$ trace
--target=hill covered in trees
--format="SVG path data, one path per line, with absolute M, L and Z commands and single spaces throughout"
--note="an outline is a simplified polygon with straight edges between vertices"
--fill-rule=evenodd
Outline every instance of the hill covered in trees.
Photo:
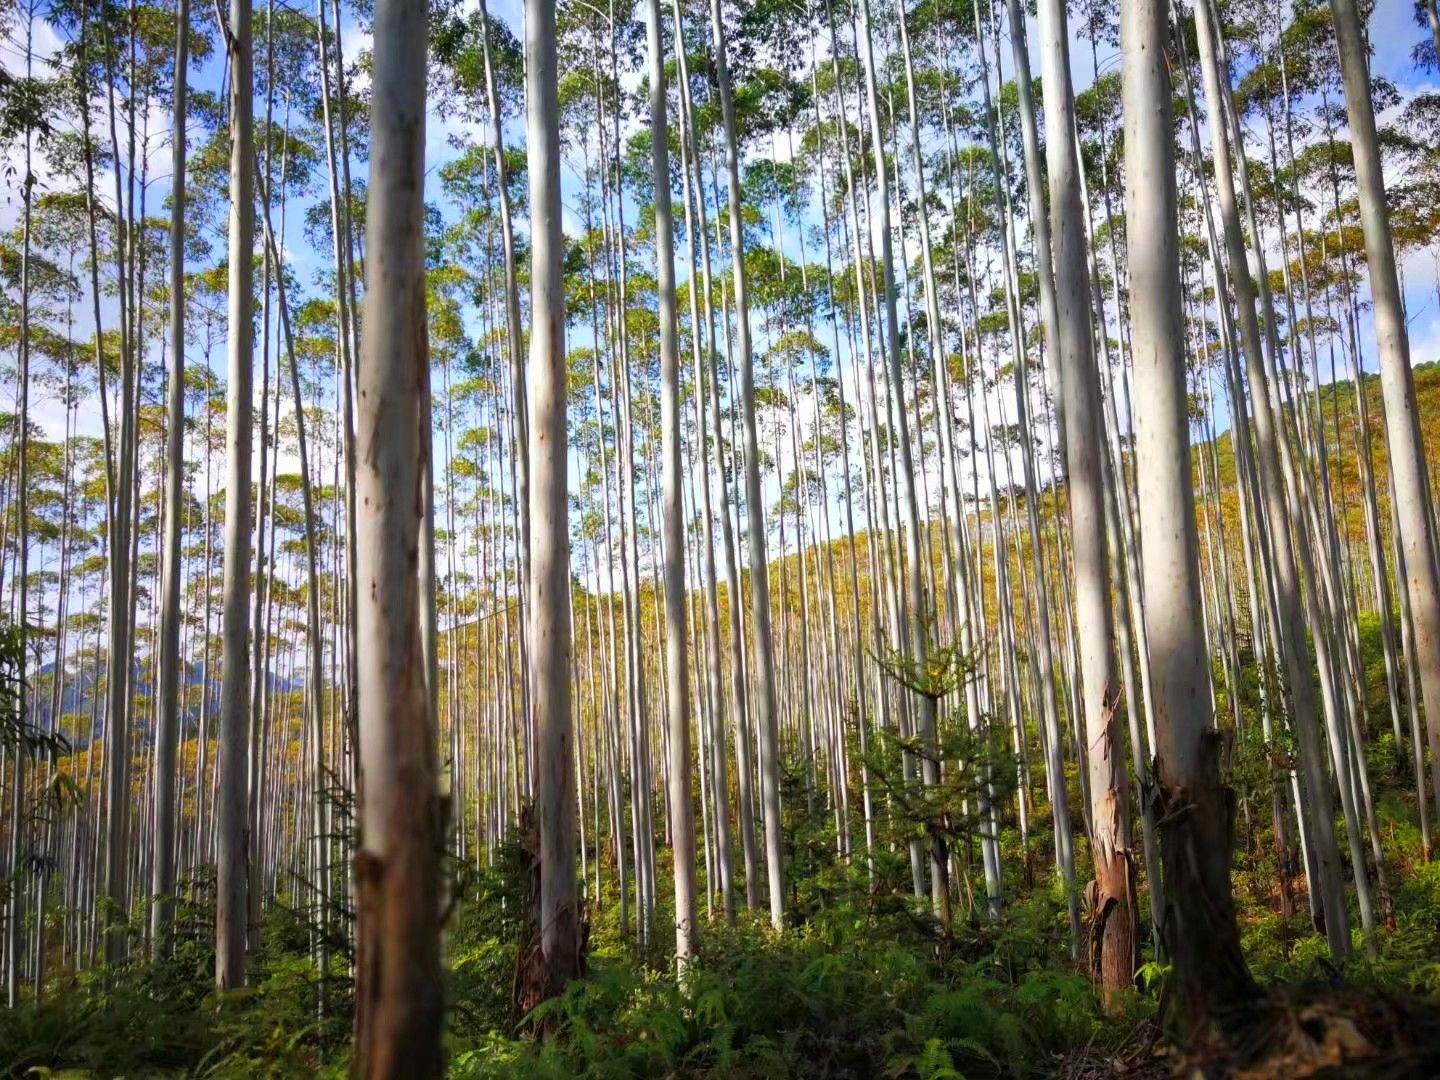
M 227 0 L 8 0 L 0 10 L 0 744 L 0 1060 L 14 1076 L 1424 1076 L 1440 1074 L 1440 534 L 1432 492 L 1440 410 L 1434 305 L 1440 232 L 1440 15 L 1434 2 L 997 0 L 606 0 Z

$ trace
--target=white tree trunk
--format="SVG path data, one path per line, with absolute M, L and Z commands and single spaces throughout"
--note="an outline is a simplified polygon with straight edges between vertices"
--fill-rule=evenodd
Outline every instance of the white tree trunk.
M 1086 758 L 1091 804 L 1091 849 L 1095 869 L 1091 969 L 1105 996 L 1131 986 L 1138 961 L 1137 920 L 1128 820 L 1129 799 L 1114 647 L 1114 628 L 1105 524 L 1101 400 L 1094 353 L 1090 286 L 1075 127 L 1065 0 L 1040 0 L 1039 13 L 1052 230 L 1057 339 L 1052 343 L 1061 374 L 1066 433 L 1069 514 L 1072 536 Z
M 749 566 L 757 682 L 756 717 L 770 912 L 773 929 L 783 929 L 785 897 L 783 847 L 780 814 L 778 726 L 776 708 L 775 668 L 765 522 L 759 471 L 759 445 L 755 413 L 754 368 L 744 256 L 738 140 L 720 0 L 711 0 L 711 23 L 725 140 L 732 272 L 734 280 L 740 380 L 740 404 L 744 445 L 745 500 L 748 518 Z M 731 581 L 730 588 L 738 589 L 739 581 Z
M 356 1075 L 367 1077 L 440 1074 L 443 1006 L 439 952 L 442 822 L 437 781 L 436 750 L 422 642 L 424 615 L 418 551 L 426 508 L 424 479 L 431 462 L 424 264 L 424 170 L 427 10 L 423 0 L 382 0 L 376 5 L 371 126 L 371 174 L 368 192 L 364 359 L 359 369 L 357 427 L 357 598 L 360 752 L 365 782 L 361 806 L 362 846 L 355 863 L 358 910 Z
M 531 329 L 528 377 L 529 384 L 531 575 L 529 586 L 530 691 L 536 732 L 536 806 L 539 820 L 541 865 L 539 928 L 545 975 L 551 988 L 558 988 L 578 973 L 579 917 L 576 894 L 576 823 L 570 666 L 571 635 L 568 512 L 566 313 L 564 285 L 556 41 L 554 0 L 525 0 L 527 142 L 531 221 Z
M 1143 582 L 1157 725 L 1155 749 L 1162 822 L 1161 839 L 1165 867 L 1167 952 L 1175 961 L 1182 1015 L 1187 1022 L 1202 1021 L 1212 1004 L 1230 1005 L 1254 992 L 1240 949 L 1229 875 L 1232 836 L 1231 799 L 1221 784 L 1219 770 L 1220 735 L 1214 728 L 1204 633 L 1188 427 L 1169 69 L 1166 0 L 1125 0 L 1122 16 L 1128 258 L 1132 279 L 1147 285 L 1131 293 L 1132 350 L 1137 398 L 1148 405 L 1137 416 L 1136 453 L 1140 505 L 1144 506 Z
M 229 354 L 227 384 L 227 467 L 222 634 L 222 679 L 217 791 L 217 860 L 216 985 L 222 989 L 236 988 L 244 981 L 247 922 L 248 811 L 247 769 L 250 685 L 249 614 L 253 348 L 253 165 L 251 0 L 231 0 L 228 24 L 230 63 L 230 130 L 231 134 L 229 264 Z
M 181 515 L 184 486 L 184 429 L 185 327 L 184 256 L 187 84 L 189 16 L 189 0 L 178 0 L 172 136 L 173 140 L 170 239 L 170 365 L 167 377 L 167 407 L 166 478 L 158 668 L 158 716 L 154 795 L 154 846 L 151 881 L 152 906 L 151 917 L 152 948 L 157 957 L 165 953 L 173 917 L 176 753 L 181 719 L 179 694 L 180 658 Z
M 676 962 L 682 976 L 696 948 L 696 845 L 691 776 L 684 526 L 680 432 L 680 364 L 677 322 L 664 46 L 659 0 L 648 0 L 645 11 L 649 65 L 648 70 L 660 349 L 664 565 L 665 651 L 668 686 L 668 787 L 675 891 Z
M 1345 95 L 1374 312 L 1390 467 L 1397 499 L 1399 540 L 1405 554 L 1406 580 L 1414 625 L 1415 660 L 1419 671 L 1432 759 L 1440 762 L 1440 579 L 1433 556 L 1429 482 L 1416 402 L 1404 306 L 1391 235 L 1370 83 L 1365 38 L 1355 0 L 1331 0 Z M 1440 38 L 1433 2 L 1426 8 L 1437 42 Z

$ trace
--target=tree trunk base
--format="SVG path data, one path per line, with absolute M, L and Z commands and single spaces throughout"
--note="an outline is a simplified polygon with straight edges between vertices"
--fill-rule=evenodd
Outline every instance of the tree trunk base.
M 1232 1017 L 1229 1040 L 1203 1039 L 1179 1050 L 1176 1074 L 1188 1076 L 1224 1076 L 1255 1080 L 1272 1077 L 1398 1078 L 1440 1075 L 1440 1007 L 1422 1000 L 1321 984 L 1306 984 L 1272 988 L 1261 1000 L 1247 1003 L 1244 1018 Z
M 528 863 L 526 919 L 522 930 L 512 990 L 512 1021 L 517 1027 L 538 1005 L 562 992 L 568 982 L 585 974 L 590 923 L 584 910 L 573 910 L 558 929 L 563 938 L 563 945 L 548 958 L 544 951 L 540 912 L 541 880 L 541 860 L 538 824 L 532 807 L 527 806 L 522 810 L 519 828 L 519 841 Z

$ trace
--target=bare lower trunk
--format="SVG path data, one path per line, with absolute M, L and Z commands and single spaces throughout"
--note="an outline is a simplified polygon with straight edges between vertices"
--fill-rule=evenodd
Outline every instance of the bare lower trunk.
M 666 105 L 666 82 L 660 0 L 647 0 L 646 24 L 649 59 L 650 116 L 660 343 L 664 564 L 665 650 L 668 693 L 668 792 L 671 826 L 675 896 L 676 963 L 683 976 L 696 948 L 696 843 L 691 778 L 684 531 L 680 434 L 680 373 Z
M 1095 868 L 1091 946 L 1091 970 L 1106 1000 L 1132 984 L 1138 957 L 1137 914 L 1129 831 L 1128 784 L 1121 726 L 1105 523 L 1100 390 L 1093 349 L 1090 288 L 1076 144 L 1074 140 L 1074 97 L 1070 78 L 1066 14 L 1063 0 L 1040 0 L 1039 15 L 1047 140 L 1054 260 L 1058 364 L 1062 374 L 1069 493 L 1085 736 L 1085 757 L 1090 779 L 1092 857 Z
M 186 124 L 188 49 L 188 0 L 178 0 L 174 100 L 172 129 L 173 155 L 170 237 L 170 367 L 167 378 L 166 480 L 158 670 L 159 693 L 154 795 L 155 818 L 151 884 L 152 903 L 151 920 L 152 949 L 157 957 L 166 951 L 173 917 L 176 753 L 181 719 L 179 695 L 180 642 L 181 524 L 183 483 L 185 343 L 184 242 L 185 206 Z
M 220 707 L 217 796 L 217 847 L 216 986 L 222 989 L 236 988 L 244 981 L 247 920 L 248 827 L 247 768 L 250 686 L 249 614 L 248 595 L 250 554 L 253 337 L 253 153 L 251 20 L 251 0 L 232 0 L 229 14 L 231 163 L 230 170 L 229 316 L 230 339 L 227 390 L 227 439 L 226 534 L 224 555 L 223 674 Z
M 737 338 L 739 349 L 740 405 L 744 443 L 745 498 L 748 517 L 749 566 L 757 682 L 756 720 L 771 922 L 775 930 L 783 928 L 785 899 L 783 848 L 780 814 L 778 725 L 777 721 L 774 648 L 771 626 L 771 607 L 764 512 L 761 497 L 758 438 L 755 413 L 754 367 L 744 258 L 738 137 L 731 89 L 720 0 L 711 0 L 711 21 L 724 131 L 729 203 L 731 259 L 735 293 Z
M 1243 959 L 1230 884 L 1233 797 L 1219 777 L 1220 734 L 1214 729 L 1201 610 L 1198 548 L 1189 446 L 1169 77 L 1166 50 L 1168 30 L 1165 0 L 1125 0 L 1122 15 L 1128 257 L 1133 278 L 1148 285 L 1131 293 L 1136 397 L 1150 404 L 1138 414 L 1136 455 L 1140 505 L 1147 507 L 1143 552 L 1143 586 L 1157 724 L 1155 749 L 1166 904 L 1166 946 L 1175 966 L 1181 1024 L 1192 1029 L 1205 1025 L 1218 1008 L 1243 1005 L 1257 993 Z
M 357 600 L 360 754 L 366 784 L 361 809 L 362 845 L 355 862 L 358 911 L 356 1075 L 367 1077 L 440 1075 L 443 1010 L 439 931 L 443 824 L 437 784 L 436 751 L 422 643 L 425 599 L 420 582 L 419 548 L 426 509 L 424 482 L 431 458 L 424 268 L 423 215 L 427 18 L 425 5 L 414 0 L 384 0 L 376 5 L 367 237 L 365 356 L 359 372 L 357 426 L 357 576 L 363 584 Z
M 575 872 L 577 831 L 571 707 L 567 437 L 564 286 L 554 0 L 525 0 L 525 35 L 528 167 L 531 208 L 531 331 L 528 376 L 529 383 L 531 575 L 529 583 L 529 625 L 530 690 L 536 734 L 536 804 L 540 834 L 539 944 L 545 990 L 555 992 L 579 973 L 581 936 Z
M 1419 672 L 1432 758 L 1440 761 L 1440 578 L 1433 556 L 1429 482 L 1419 424 L 1404 307 L 1390 229 L 1363 30 L 1354 0 L 1331 0 L 1344 86 L 1377 337 L 1389 459 L 1395 493 L 1400 542 L 1405 554 L 1406 580 L 1414 625 L 1415 660 Z M 1435 4 L 1430 1 L 1427 12 L 1433 34 L 1440 43 Z

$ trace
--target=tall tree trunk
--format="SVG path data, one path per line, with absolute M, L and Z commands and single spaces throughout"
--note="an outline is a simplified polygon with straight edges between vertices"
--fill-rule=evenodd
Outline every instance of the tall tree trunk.
M 328 815 L 325 766 L 323 625 L 319 605 L 318 543 L 310 457 L 303 398 L 283 275 L 277 283 L 277 305 L 290 371 L 291 390 L 294 402 L 297 447 L 300 470 L 306 561 L 306 620 L 307 662 L 306 707 L 312 760 L 311 805 L 313 884 L 316 893 L 314 935 L 321 1007 L 323 1013 L 325 981 L 328 973 L 329 872 L 328 849 Z M 271 259 L 280 266 L 280 249 L 271 227 L 267 209 L 263 222 L 266 244 Z M 277 393 L 277 424 L 279 418 Z
M 701 554 L 704 578 L 707 631 L 705 637 L 706 677 L 711 693 L 710 725 L 708 729 L 711 811 L 715 834 L 716 881 L 709 884 L 719 891 L 725 921 L 733 924 L 735 916 L 725 730 L 723 716 L 724 682 L 720 657 L 722 646 L 715 553 L 707 401 L 708 384 L 714 381 L 706 373 L 714 351 L 714 324 L 706 206 L 696 138 L 679 0 L 672 0 L 681 111 L 682 178 L 685 195 L 686 233 L 690 259 L 690 306 L 694 379 L 692 394 L 699 473 L 695 480 L 699 492 L 702 514 Z M 699 292 L 703 291 L 704 320 L 700 313 Z M 697 243 L 703 250 L 703 260 L 697 262 Z M 721 512 L 726 515 L 728 528 L 728 505 L 722 505 Z M 720 454 L 718 426 L 715 453 Z
M 1250 272 L 1236 199 L 1230 143 L 1221 102 L 1220 77 L 1209 4 L 1198 4 L 1195 21 L 1211 129 L 1216 183 L 1225 245 L 1254 412 L 1259 488 L 1264 500 L 1266 536 L 1273 544 L 1277 614 L 1293 727 L 1299 744 L 1309 803 L 1327 936 L 1332 952 L 1339 958 L 1349 954 L 1348 916 L 1315 703 L 1309 645 L 1306 640 L 1306 615 L 1313 616 L 1316 602 L 1309 538 L 1300 526 L 1293 482 L 1284 445 L 1283 411 L 1275 409 L 1256 307 L 1256 287 Z M 1317 658 L 1327 648 L 1328 638 L 1318 617 L 1309 618 Z M 1321 694 L 1326 696 L 1328 683 L 1322 663 Z M 1333 712 L 1327 695 L 1322 701 L 1328 718 Z M 1347 787 L 1342 776 L 1342 802 Z
M 358 638 L 360 755 L 366 784 L 361 809 L 362 846 L 355 859 L 358 918 L 356 1030 L 356 1075 L 366 1077 L 441 1074 L 443 1005 L 440 964 L 441 847 L 444 827 L 437 784 L 436 749 L 422 641 L 424 618 L 419 549 L 426 511 L 425 476 L 431 461 L 424 263 L 424 174 L 427 8 L 415 0 L 384 0 L 376 5 L 371 124 L 372 140 L 366 228 L 365 353 L 358 380 L 357 446 Z
M 877 93 L 868 0 L 862 0 L 858 6 L 861 28 L 859 35 L 870 126 L 871 147 L 877 182 L 876 230 L 880 239 L 881 303 L 885 325 L 884 351 L 888 366 L 890 406 L 894 419 L 902 493 L 900 509 L 905 533 L 906 592 L 900 620 L 911 662 L 923 671 L 928 657 L 928 604 L 923 582 L 920 527 L 913 455 L 902 370 L 890 210 L 890 191 Z M 948 857 L 944 838 L 938 829 L 932 831 L 930 847 L 930 887 L 935 913 L 948 933 L 950 924 Z M 925 785 L 938 784 L 940 767 L 936 738 L 937 700 L 930 695 L 915 695 L 919 719 L 916 736 L 931 749 L 919 766 Z
M 1363 27 L 1355 0 L 1331 0 L 1347 109 L 1378 346 L 1389 460 L 1395 490 L 1400 543 L 1403 547 L 1414 630 L 1415 661 L 1419 671 L 1432 759 L 1440 761 L 1440 579 L 1433 556 L 1430 492 L 1409 353 L 1409 339 L 1388 214 L 1385 185 L 1377 135 Z M 1440 38 L 1432 3 L 1427 11 L 1438 42 Z
M 166 478 L 158 666 L 159 721 L 156 736 L 155 817 L 151 888 L 152 897 L 151 926 L 152 950 L 156 957 L 166 954 L 173 919 L 176 755 L 180 725 L 181 534 L 184 467 L 185 293 L 184 289 L 186 128 L 189 15 L 189 0 L 178 0 L 173 112 L 170 244 L 170 365 L 167 377 Z
M 1125 123 L 1127 252 L 1132 280 L 1148 283 L 1131 294 L 1132 346 L 1137 397 L 1150 404 L 1137 417 L 1136 447 L 1139 499 L 1150 525 L 1143 539 L 1143 583 L 1157 726 L 1155 752 L 1166 894 L 1166 946 L 1175 964 L 1181 1025 L 1195 1031 L 1222 1008 L 1243 1007 L 1258 993 L 1243 960 L 1230 883 L 1233 795 L 1220 781 L 1220 733 L 1214 729 L 1203 626 L 1183 344 L 1170 77 L 1166 47 L 1169 37 L 1165 0 L 1126 0 L 1122 7 L 1123 101 Z
M 725 142 L 732 270 L 735 291 L 736 323 L 739 350 L 740 404 L 744 444 L 745 499 L 748 518 L 749 565 L 757 681 L 756 719 L 771 921 L 774 930 L 783 929 L 785 897 L 783 849 L 780 814 L 778 726 L 776 708 L 775 667 L 765 523 L 759 471 L 759 447 L 755 411 L 754 365 L 744 255 L 738 137 L 720 0 L 711 0 L 711 25 Z
M 526 593 L 530 573 L 529 460 L 529 423 L 523 372 L 524 359 L 517 265 L 506 159 L 501 120 L 501 108 L 491 55 L 489 17 L 485 0 L 480 0 L 480 14 L 483 26 L 482 45 L 491 138 L 493 144 L 505 277 L 505 314 L 510 366 L 513 414 L 515 418 L 518 468 L 517 503 L 520 537 L 520 579 L 518 585 L 523 618 L 528 600 Z M 522 681 L 525 714 L 529 715 L 528 690 Z M 527 646 L 522 637 L 522 651 Z
M 216 986 L 223 990 L 238 987 L 245 978 L 247 922 L 247 869 L 251 838 L 248 831 L 247 766 L 250 685 L 249 612 L 253 349 L 253 202 L 252 45 L 250 0 L 232 0 L 226 34 L 231 78 L 229 117 L 231 144 L 229 254 L 229 355 L 227 385 L 227 443 L 226 532 L 224 559 L 224 597 L 217 810 Z
M 531 331 L 528 376 L 529 385 L 531 570 L 529 619 L 530 689 L 536 732 L 536 804 L 540 836 L 540 891 L 537 921 L 546 990 L 556 991 L 580 972 L 580 936 L 575 867 L 576 830 L 570 666 L 571 629 L 569 604 L 570 576 L 568 528 L 566 310 L 564 285 L 555 10 L 555 0 L 525 0 L 527 141 L 531 220 Z
M 664 566 L 665 650 L 668 693 L 668 782 L 675 895 L 676 963 L 684 976 L 697 945 L 695 821 L 691 786 L 691 773 L 684 523 L 680 426 L 680 365 L 677 323 L 670 166 L 669 159 L 665 62 L 660 0 L 647 0 L 645 16 L 649 64 L 648 70 L 660 349 Z
M 1064 0 L 1040 0 L 1039 11 L 1052 231 L 1054 242 L 1055 301 L 1058 338 L 1053 344 L 1062 378 L 1069 483 L 1068 488 L 1080 654 L 1086 761 L 1090 779 L 1092 857 L 1095 868 L 1090 968 L 1106 1000 L 1132 984 L 1138 959 L 1137 916 L 1129 831 L 1129 795 L 1121 724 L 1105 521 L 1101 400 L 1094 354 L 1090 286 L 1077 148 L 1074 138 L 1074 96 L 1070 73 L 1067 18 Z
M 29 409 L 31 341 L 31 270 L 33 201 L 36 177 L 33 171 L 32 130 L 28 125 L 25 132 L 20 283 L 19 400 L 16 422 L 18 428 L 16 496 L 17 570 L 14 590 L 18 596 L 16 623 L 21 638 L 16 675 L 16 717 L 20 733 L 10 750 L 12 758 L 8 896 L 5 939 L 7 1004 L 13 1009 L 19 1002 L 24 901 L 28 886 L 22 867 L 26 830 L 26 764 L 33 751 L 27 740 L 32 699 L 27 679 L 29 641 L 28 616 L 28 565 Z M 26 15 L 25 80 L 33 79 L 33 49 L 34 7 Z M 37 913 L 37 936 L 43 934 L 43 910 Z

